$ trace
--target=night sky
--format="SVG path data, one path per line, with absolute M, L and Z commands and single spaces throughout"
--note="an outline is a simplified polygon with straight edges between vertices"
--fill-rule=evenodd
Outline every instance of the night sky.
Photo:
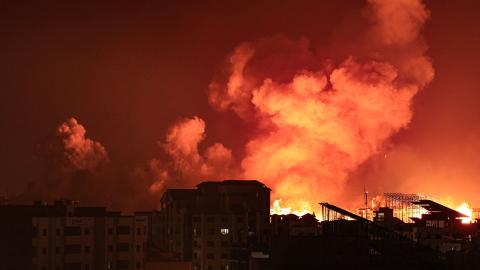
M 61 1 L 1 1 L 0 6 L 0 34 L 1 128 L 2 148 L 0 178 L 0 192 L 12 196 L 20 193 L 45 170 L 43 161 L 35 154 L 35 146 L 54 133 L 56 128 L 69 117 L 75 117 L 87 130 L 86 136 L 100 143 L 107 149 L 111 165 L 120 173 L 127 173 L 154 157 L 162 156 L 156 143 L 163 140 L 168 127 L 180 118 L 199 116 L 207 121 L 205 145 L 219 141 L 234 151 L 234 156 L 241 156 L 250 128 L 232 113 L 220 113 L 208 104 L 207 92 L 209 84 L 224 66 L 226 57 L 239 43 L 279 34 L 294 39 L 305 37 L 315 46 L 348 46 L 338 42 L 355 28 L 365 1 L 252 1 L 248 2 L 212 1 L 159 1 L 139 2 L 116 1 L 96 3 L 92 1 L 69 2 Z M 415 187 L 425 191 L 437 187 L 430 192 L 445 196 L 447 191 L 480 206 L 478 179 L 480 172 L 480 126 L 478 122 L 480 118 L 480 27 L 480 1 L 448 1 L 438 0 L 425 3 L 431 14 L 423 33 L 435 70 L 435 79 L 414 98 L 412 120 L 408 127 L 397 134 L 391 140 L 394 162 L 402 162 L 401 170 L 421 171 L 420 175 L 431 177 Z M 409 191 L 413 184 L 402 185 L 400 177 L 381 158 L 367 160 L 350 178 L 355 195 L 364 183 L 354 179 L 373 179 L 370 189 L 378 191 Z

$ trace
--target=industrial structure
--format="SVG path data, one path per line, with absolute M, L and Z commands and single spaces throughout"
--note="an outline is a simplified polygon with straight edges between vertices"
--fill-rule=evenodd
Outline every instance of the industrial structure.
M 384 193 L 385 207 L 389 208 L 393 210 L 393 216 L 401 220 L 406 223 L 413 223 L 412 217 L 420 217 L 424 213 L 426 213 L 425 209 L 420 206 L 420 205 L 413 203 L 422 200 L 427 199 L 427 196 L 416 194 L 394 193 Z

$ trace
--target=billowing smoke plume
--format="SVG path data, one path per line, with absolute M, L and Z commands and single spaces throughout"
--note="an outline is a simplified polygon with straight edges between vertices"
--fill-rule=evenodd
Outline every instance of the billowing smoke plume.
M 29 201 L 33 199 L 53 200 L 62 198 L 77 199 L 83 199 L 88 198 L 87 201 L 96 201 L 95 196 L 104 189 L 104 184 L 96 180 L 109 162 L 109 157 L 106 150 L 100 143 L 86 137 L 86 129 L 74 118 L 69 118 L 57 128 L 53 136 L 49 137 L 37 145 L 36 150 L 37 155 L 46 163 L 45 172 L 43 176 L 31 183 L 29 190 L 21 198 Z
M 45 154 L 51 157 L 53 162 L 54 162 L 63 169 L 67 171 L 90 170 L 94 170 L 109 162 L 109 157 L 104 147 L 100 143 L 85 137 L 86 129 L 74 118 L 70 118 L 56 129 L 56 135 L 53 141 L 49 142 Z
M 144 165 L 136 168 L 129 179 L 116 183 L 130 193 L 130 208 L 148 196 L 151 204 L 155 203 L 165 188 L 191 187 L 203 180 L 217 180 L 229 178 L 246 179 L 258 179 L 273 189 L 272 199 L 283 199 L 282 204 L 296 208 L 339 197 L 344 190 L 347 179 L 359 166 L 383 149 L 393 134 L 406 127 L 412 119 L 412 104 L 414 96 L 433 79 L 434 71 L 431 62 L 425 54 L 427 47 L 420 35 L 423 25 L 430 15 L 420 0 L 401 0 L 383 1 L 371 0 L 365 12 L 371 21 L 363 36 L 345 41 L 357 45 L 343 48 L 315 48 L 306 38 L 294 39 L 276 36 L 239 44 L 227 59 L 226 69 L 209 84 L 208 101 L 219 112 L 231 111 L 250 127 L 243 151 L 235 153 L 220 142 L 204 146 L 206 122 L 197 116 L 179 120 L 169 128 L 164 139 L 158 143 L 161 154 Z M 94 174 L 108 161 L 108 156 L 101 144 L 85 137 L 85 129 L 72 118 L 58 128 L 55 143 L 42 150 L 53 168 L 61 168 L 61 177 L 70 179 L 79 172 Z M 61 190 L 72 190 L 72 180 L 60 181 Z M 91 186 L 102 186 L 102 180 L 94 180 Z M 337 51 L 330 57 L 324 56 Z M 338 60 L 339 55 L 347 56 Z
M 358 45 L 375 50 L 361 55 L 353 55 L 337 64 L 327 59 L 320 59 L 310 50 L 308 42 L 303 39 L 294 41 L 279 37 L 240 44 L 228 59 L 227 76 L 211 84 L 209 99 L 212 105 L 221 110 L 232 110 L 246 121 L 255 123 L 254 135 L 246 145 L 246 154 L 241 163 L 244 178 L 261 179 L 274 190 L 274 199 L 281 198 L 295 208 L 306 200 L 313 202 L 337 197 L 343 190 L 347 176 L 370 157 L 379 152 L 391 136 L 408 125 L 412 117 L 412 100 L 416 93 L 432 80 L 434 73 L 431 63 L 424 54 L 425 49 L 419 36 L 422 27 L 429 14 L 420 1 L 413 0 L 395 1 L 370 1 L 369 10 L 373 24 L 368 34 L 368 42 Z
M 197 117 L 187 119 L 183 119 L 171 127 L 168 131 L 164 142 L 159 142 L 159 145 L 163 152 L 168 155 L 170 161 L 163 164 L 160 159 L 153 159 L 144 167 L 136 169 L 136 175 L 143 179 L 147 178 L 153 180 L 149 187 L 150 191 L 155 194 L 156 193 L 163 192 L 166 187 L 194 186 L 201 179 L 219 180 L 237 175 L 234 165 L 232 151 L 228 149 L 220 143 L 216 143 L 206 148 L 204 152 L 200 154 L 199 145 L 205 138 L 205 122 L 201 119 Z

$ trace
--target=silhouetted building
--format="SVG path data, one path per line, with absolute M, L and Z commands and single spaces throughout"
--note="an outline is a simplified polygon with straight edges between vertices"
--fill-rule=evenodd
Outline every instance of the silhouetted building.
M 29 269 L 50 270 L 58 269 L 71 270 L 114 269 L 144 269 L 144 256 L 148 234 L 148 218 L 143 215 L 123 216 L 116 212 L 109 212 L 103 207 L 80 207 L 77 203 L 69 201 L 57 201 L 52 206 L 38 202 L 32 205 L 6 205 L 0 206 L 0 214 L 1 218 L 0 227 L 0 261 L 3 269 L 31 270 Z
M 228 180 L 221 182 L 204 182 L 198 185 L 194 202 L 193 227 L 193 270 L 233 270 L 248 269 L 250 253 L 254 251 L 265 250 L 267 245 L 269 232 L 270 189 L 260 182 L 253 180 Z
M 272 215 L 270 219 L 271 219 L 271 231 L 272 237 L 279 236 L 318 236 L 321 234 L 321 230 L 320 223 L 314 215 L 310 214 L 306 214 L 300 217 L 293 214 L 287 215 Z
M 197 190 L 191 189 L 169 189 L 164 192 L 160 202 L 161 208 L 159 216 L 160 216 L 160 222 L 159 226 L 160 230 L 160 250 L 172 253 L 177 260 L 184 261 L 192 261 L 192 222 L 193 200 Z
M 201 182 L 196 189 L 172 189 L 166 190 L 161 199 L 160 223 L 161 234 L 161 249 L 173 255 L 168 260 L 191 261 L 193 270 L 248 269 L 250 252 L 267 248 L 268 237 L 270 202 L 270 189 L 260 182 L 253 180 L 226 180 L 221 182 Z

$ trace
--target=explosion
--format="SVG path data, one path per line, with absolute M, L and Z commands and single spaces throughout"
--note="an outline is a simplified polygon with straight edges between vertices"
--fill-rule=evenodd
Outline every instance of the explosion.
M 335 52 L 328 57 L 329 50 L 316 48 L 305 38 L 291 39 L 281 36 L 268 37 L 239 44 L 227 58 L 226 69 L 211 82 L 208 91 L 208 99 L 211 106 L 221 112 L 232 112 L 250 128 L 241 153 L 235 153 L 225 145 L 217 142 L 205 147 L 201 145 L 207 136 L 205 120 L 197 116 L 181 119 L 169 128 L 164 139 L 158 143 L 163 157 L 151 159 L 146 165 L 135 168 L 133 173 L 142 189 L 151 194 L 158 195 L 167 187 L 192 187 L 201 180 L 229 179 L 259 179 L 272 189 L 272 212 L 302 214 L 313 212 L 318 206 L 318 202 L 334 200 L 340 196 L 344 190 L 349 174 L 374 155 L 381 153 L 391 137 L 402 129 L 407 127 L 412 118 L 411 106 L 415 95 L 433 79 L 434 71 L 429 59 L 425 54 L 427 48 L 419 34 L 429 14 L 420 0 L 406 0 L 384 1 L 370 0 L 366 12 L 371 24 L 359 40 L 348 40 L 358 45 L 355 49 L 344 48 L 341 60 Z M 88 169 L 108 160 L 106 152 L 100 144 L 84 138 L 85 131 L 72 120 L 61 126 L 57 132 L 64 137 L 66 165 Z
M 227 60 L 226 72 L 210 83 L 208 96 L 210 104 L 221 112 L 231 111 L 251 127 L 239 168 L 233 165 L 233 152 L 220 142 L 208 147 L 203 152 L 199 150 L 200 143 L 205 137 L 205 121 L 199 117 L 183 119 L 171 126 L 163 142 L 159 144 L 163 152 L 170 157 L 171 162 L 162 164 L 157 160 L 151 160 L 146 171 L 150 171 L 156 180 L 150 185 L 150 192 L 157 192 L 168 186 L 175 186 L 180 178 L 184 185 L 192 185 L 200 179 L 215 178 L 259 179 L 272 189 L 272 213 L 293 213 L 300 215 L 314 211 L 318 202 L 337 198 L 342 192 L 349 174 L 369 158 L 380 152 L 391 136 L 408 125 L 412 117 L 411 107 L 414 96 L 433 79 L 434 71 L 429 59 L 424 55 L 426 49 L 421 40 L 419 33 L 429 13 L 419 0 L 398 0 L 394 1 L 368 1 L 372 26 L 366 32 L 367 39 L 359 41 L 359 46 L 368 48 L 368 52 L 357 52 L 338 62 L 317 55 L 306 38 L 293 40 L 280 36 L 261 39 L 255 42 L 245 42 L 237 46 Z
M 412 117 L 411 107 L 414 96 L 433 79 L 434 70 L 421 45 L 420 31 L 429 13 L 419 0 L 401 0 L 396 1 L 369 1 L 373 24 L 368 32 L 370 40 L 367 45 L 374 51 L 364 54 L 351 56 L 336 65 L 331 59 L 319 59 L 311 49 L 305 38 L 295 41 L 280 37 L 262 39 L 257 42 L 248 42 L 240 44 L 228 59 L 226 79 L 213 82 L 210 86 L 209 102 L 221 111 L 231 110 L 254 127 L 253 135 L 245 146 L 245 155 L 240 163 L 244 178 L 260 179 L 273 189 L 273 211 L 278 213 L 311 211 L 312 206 L 323 200 L 330 200 L 338 197 L 345 185 L 348 175 L 369 158 L 380 152 L 391 136 L 407 126 Z M 392 53 L 397 53 L 403 57 L 393 57 Z M 280 207 L 280 199 L 287 207 Z

